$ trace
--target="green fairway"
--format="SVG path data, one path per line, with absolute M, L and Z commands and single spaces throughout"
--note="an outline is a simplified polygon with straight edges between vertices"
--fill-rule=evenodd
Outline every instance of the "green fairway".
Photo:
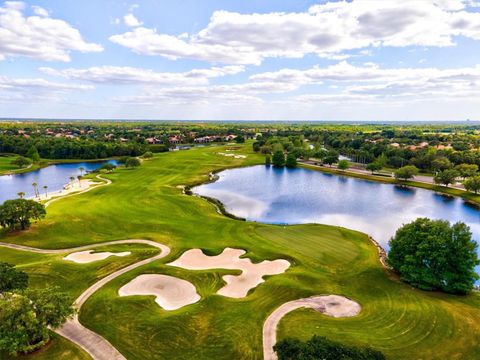
M 15 158 L 15 156 L 0 156 L 0 175 L 6 173 L 10 172 L 13 170 L 15 170 L 19 168 L 15 165 L 11 164 L 11 163 Z
M 251 152 L 251 144 L 246 144 L 236 153 L 247 154 L 246 160 L 217 155 L 226 148 L 215 146 L 158 154 L 134 170 L 119 169 L 107 176 L 113 183 L 83 194 L 54 202 L 48 207 L 47 217 L 26 232 L 1 235 L 0 241 L 44 248 L 67 248 L 93 243 L 124 239 L 150 239 L 172 247 L 172 253 L 165 258 L 127 273 L 112 281 L 93 295 L 82 308 L 80 319 L 83 324 L 104 337 L 129 359 L 262 359 L 262 326 L 269 313 L 285 302 L 312 295 L 337 294 L 351 298 L 363 306 L 360 315 L 350 319 L 333 319 L 311 310 L 298 310 L 288 315 L 280 322 L 278 337 L 293 336 L 305 339 L 315 334 L 322 335 L 354 345 L 368 345 L 385 353 L 389 359 L 476 359 L 480 351 L 480 297 L 477 293 L 464 297 L 420 291 L 398 281 L 381 267 L 376 249 L 365 234 L 341 228 L 322 225 L 279 226 L 233 220 L 218 213 L 212 204 L 198 197 L 185 195 L 178 186 L 195 184 L 207 180 L 209 172 L 223 168 L 263 163 L 264 157 Z M 147 246 L 131 245 L 117 245 L 94 249 L 98 251 L 132 251 L 132 255 L 123 258 L 111 257 L 105 260 L 85 265 L 78 265 L 61 260 L 62 256 L 34 254 L 0 248 L 0 261 L 15 263 L 30 274 L 33 287 L 55 283 L 74 296 L 102 277 L 125 265 L 153 255 L 155 250 Z M 225 247 L 242 248 L 254 262 L 284 258 L 292 265 L 284 274 L 268 277 L 245 298 L 237 299 L 223 297 L 215 294 L 224 284 L 222 275 L 239 273 L 229 270 L 190 271 L 165 265 L 186 250 L 199 247 L 211 254 L 219 254 Z M 136 276 L 145 273 L 156 273 L 177 276 L 194 284 L 202 298 L 199 302 L 174 311 L 165 311 L 156 304 L 151 296 L 118 297 L 118 289 Z M 75 358 L 60 354 L 73 350 L 73 345 L 55 337 L 51 346 L 32 358 Z

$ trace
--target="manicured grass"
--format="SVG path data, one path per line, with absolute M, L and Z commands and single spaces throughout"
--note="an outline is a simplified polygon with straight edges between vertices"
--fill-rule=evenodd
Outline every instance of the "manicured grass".
M 18 168 L 16 165 L 12 165 L 11 162 L 16 158 L 13 156 L 0 156 L 0 175 L 6 173 L 10 172 L 13 170 L 19 169 Z
M 226 147 L 208 147 L 157 155 L 134 170 L 119 169 L 106 176 L 114 183 L 49 205 L 47 217 L 26 233 L 4 234 L 2 240 L 34 246 L 50 248 L 69 247 L 104 241 L 132 238 L 152 239 L 170 246 L 173 251 L 168 257 L 121 276 L 93 295 L 82 308 L 80 319 L 83 324 L 105 337 L 129 359 L 262 359 L 262 325 L 268 314 L 284 302 L 307 296 L 332 293 L 347 296 L 360 303 L 363 308 L 360 316 L 350 319 L 331 319 L 313 311 L 297 310 L 281 321 L 279 337 L 292 336 L 307 338 L 317 333 L 355 345 L 368 345 L 381 350 L 391 359 L 474 359 L 480 351 L 480 296 L 476 294 L 462 297 L 418 291 L 398 281 L 381 268 L 375 248 L 364 234 L 342 228 L 320 225 L 278 226 L 232 220 L 217 213 L 213 205 L 197 197 L 183 195 L 178 185 L 194 184 L 208 179 L 208 173 L 216 169 L 262 163 L 264 157 L 250 152 L 251 144 L 246 144 L 239 153 L 247 154 L 247 159 L 235 159 L 218 155 Z M 280 258 L 288 259 L 292 265 L 285 274 L 270 277 L 243 299 L 231 299 L 214 294 L 223 284 L 222 275 L 236 272 L 223 270 L 190 271 L 164 265 L 188 249 L 199 247 L 212 254 L 221 252 L 226 246 L 246 249 L 248 257 L 255 261 Z M 199 302 L 174 311 L 164 311 L 154 301 L 153 297 L 118 297 L 118 288 L 141 273 L 159 273 L 177 276 L 193 283 L 202 297 Z M 94 278 L 93 269 L 85 269 L 87 279 L 77 278 L 84 290 L 88 285 L 83 282 Z M 74 293 L 81 288 L 72 281 L 63 283 Z M 55 266 L 46 266 L 45 271 L 55 277 Z M 27 258 L 17 260 L 21 264 L 34 264 Z M 0 260 L 5 258 L 1 248 Z M 79 275 L 67 274 L 67 278 Z

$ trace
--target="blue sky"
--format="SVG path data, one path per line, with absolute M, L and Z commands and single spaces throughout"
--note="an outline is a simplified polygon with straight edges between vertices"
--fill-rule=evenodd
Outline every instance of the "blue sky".
M 81 1 L 40 1 L 0 1 L 0 117 L 77 118 L 240 120 L 445 120 L 480 119 L 480 4 L 477 0 L 299 1 L 282 0 L 244 1 Z

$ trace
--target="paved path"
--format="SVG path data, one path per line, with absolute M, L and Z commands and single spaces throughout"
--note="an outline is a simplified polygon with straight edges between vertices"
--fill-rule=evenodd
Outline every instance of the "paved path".
M 322 169 L 331 170 L 338 170 L 336 166 L 329 166 L 317 165 L 319 162 L 319 160 L 299 160 L 299 163 L 304 164 Z M 357 166 L 353 166 L 343 172 L 348 176 L 349 173 L 353 173 L 372 176 L 375 176 L 375 174 L 372 175 L 371 171 L 361 168 Z M 415 175 L 412 181 L 429 184 L 437 185 L 434 181 L 432 176 L 424 175 Z M 449 187 L 454 188 L 465 191 L 463 184 L 457 182 Z M 385 176 L 378 176 L 380 181 L 382 177 L 385 178 Z M 390 177 L 394 178 L 393 177 L 393 172 Z M 385 170 L 382 174 L 386 174 Z
M 20 245 L 0 242 L 0 247 L 4 247 L 22 251 L 26 251 L 44 254 L 55 254 L 68 253 L 80 251 L 108 245 L 121 244 L 143 244 L 152 246 L 160 249 L 160 253 L 150 258 L 142 260 L 119 270 L 103 278 L 91 286 L 80 295 L 74 303 L 79 311 L 84 303 L 98 290 L 106 284 L 119 276 L 134 269 L 165 257 L 170 253 L 170 248 L 164 245 L 153 241 L 141 239 L 129 239 L 93 244 L 67 249 L 41 249 Z M 112 345 L 104 338 L 83 326 L 79 321 L 76 314 L 72 319 L 70 319 L 61 327 L 54 331 L 70 340 L 82 348 L 91 355 L 94 360 L 126 360 L 126 358 Z
M 312 308 L 326 315 L 334 317 L 352 317 L 357 315 L 362 310 L 359 304 L 345 297 L 337 295 L 323 295 L 321 296 L 315 296 L 296 300 L 285 303 L 276 309 L 267 319 L 264 324 L 263 331 L 263 348 L 264 360 L 276 360 L 277 357 L 272 347 L 276 344 L 276 333 L 278 324 L 285 315 L 290 312 L 300 308 Z

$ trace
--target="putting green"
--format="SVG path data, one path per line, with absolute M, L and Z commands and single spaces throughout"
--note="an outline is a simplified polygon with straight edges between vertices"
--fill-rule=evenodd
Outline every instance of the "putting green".
M 276 226 L 232 220 L 217 213 L 213 205 L 200 198 L 184 195 L 178 185 L 188 185 L 207 180 L 209 172 L 222 168 L 260 163 L 264 157 L 250 152 L 251 144 L 247 144 L 235 153 L 248 155 L 245 159 L 217 155 L 227 148 L 214 146 L 157 155 L 134 170 L 120 169 L 106 176 L 114 183 L 83 194 L 54 202 L 48 208 L 48 216 L 25 233 L 3 234 L 2 241 L 44 248 L 68 248 L 92 243 L 131 238 L 150 239 L 169 246 L 173 251 L 165 258 L 122 275 L 94 294 L 85 304 L 80 314 L 81 323 L 109 340 L 127 359 L 163 358 L 188 359 L 262 359 L 262 326 L 269 314 L 285 302 L 314 295 L 337 294 L 353 299 L 363 307 L 361 313 L 355 318 L 333 319 L 310 310 L 295 310 L 280 321 L 278 337 L 295 336 L 305 339 L 315 334 L 322 335 L 354 345 L 368 345 L 381 350 L 392 359 L 474 359 L 480 351 L 480 296 L 476 294 L 460 297 L 419 291 L 399 282 L 384 271 L 379 262 L 376 249 L 364 234 L 342 228 L 320 225 Z M 244 298 L 234 299 L 220 296 L 215 293 L 225 285 L 222 276 L 227 274 L 238 275 L 238 270 L 212 270 L 192 271 L 165 265 L 179 257 L 186 249 L 199 248 L 209 255 L 217 255 L 226 247 L 245 249 L 249 258 L 256 262 L 281 258 L 289 261 L 291 266 L 285 273 L 269 277 Z M 95 251 L 132 251 L 132 256 L 108 259 L 84 265 L 60 263 L 48 256 L 0 250 L 0 260 L 19 264 L 31 274 L 34 287 L 55 282 L 75 296 L 97 279 L 134 260 L 136 245 L 99 248 Z M 140 275 L 149 273 L 175 276 L 193 283 L 201 297 L 200 301 L 173 311 L 165 311 L 156 304 L 154 296 L 118 297 L 118 289 Z M 45 353 L 67 349 L 64 341 L 57 341 Z M 63 271 L 70 266 L 82 266 L 82 273 Z M 36 264 L 42 269 L 42 276 L 35 276 Z

